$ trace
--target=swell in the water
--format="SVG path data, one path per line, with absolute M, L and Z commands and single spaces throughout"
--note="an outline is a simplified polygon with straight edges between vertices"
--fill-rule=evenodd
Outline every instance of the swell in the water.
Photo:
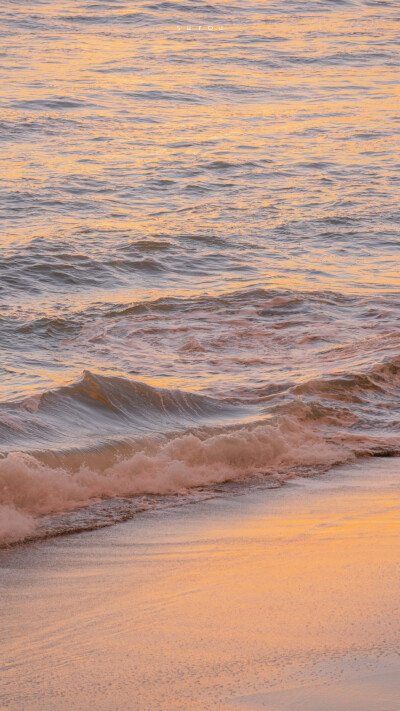
M 161 432 L 166 429 L 186 427 L 192 423 L 225 419 L 234 415 L 232 404 L 194 393 L 158 388 L 122 377 L 100 375 L 85 371 L 81 379 L 75 383 L 29 397 L 18 403 L 0 403 L 0 451 L 6 447 L 31 448 L 41 446 L 47 448 L 69 446 L 72 439 L 75 448 L 100 446 L 105 439 L 136 435 L 153 431 Z
M 359 456 L 397 453 L 400 448 L 400 430 L 397 413 L 400 390 L 400 356 L 360 373 L 342 373 L 329 378 L 312 380 L 259 398 L 258 421 L 249 422 L 248 410 L 237 401 L 238 423 L 226 425 L 216 422 L 220 414 L 233 409 L 233 404 L 179 391 L 171 392 L 124 380 L 86 374 L 79 383 L 42 396 L 30 406 L 30 415 L 44 418 L 55 402 L 59 409 L 73 407 L 71 412 L 88 412 L 87 399 L 94 399 L 96 408 L 119 421 L 142 418 L 145 424 L 155 419 L 166 416 L 170 425 L 185 424 L 185 431 L 156 434 L 149 427 L 145 436 L 106 443 L 100 448 L 84 448 L 62 453 L 56 451 L 8 452 L 0 462 L 0 541 L 7 543 L 51 533 L 53 529 L 48 516 L 89 507 L 85 512 L 86 526 L 108 524 L 109 516 L 97 507 L 92 518 L 91 505 L 103 500 L 113 501 L 124 496 L 123 506 L 113 506 L 113 521 L 137 509 L 137 497 L 145 495 L 168 496 L 208 486 L 210 493 L 216 485 L 230 481 L 239 481 L 252 477 L 281 482 L 297 473 L 321 471 Z M 60 532 L 60 520 L 55 515 L 53 531 Z M 70 518 L 64 530 L 72 530 Z M 85 527 L 80 516 L 77 528 Z M 239 422 L 239 413 L 246 421 Z

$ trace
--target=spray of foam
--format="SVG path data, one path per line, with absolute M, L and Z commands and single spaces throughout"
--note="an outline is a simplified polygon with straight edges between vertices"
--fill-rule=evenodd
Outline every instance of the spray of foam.
M 22 540 L 33 535 L 36 527 L 35 522 L 32 516 L 28 514 L 19 511 L 13 507 L 0 505 L 0 544 L 7 544 Z
M 168 442 L 134 452 L 130 456 L 102 470 L 100 454 L 98 467 L 83 465 L 77 470 L 49 467 L 28 454 L 12 453 L 0 461 L 0 540 L 4 543 L 23 539 L 32 534 L 41 515 L 71 510 L 87 505 L 102 498 L 148 494 L 164 494 L 179 493 L 193 487 L 206 486 L 255 474 L 274 474 L 283 476 L 296 467 L 325 467 L 347 460 L 352 455 L 351 448 L 343 444 L 328 443 L 314 430 L 306 427 L 294 418 L 285 417 L 279 424 L 265 424 L 218 433 L 204 438 L 191 433 L 176 437 Z

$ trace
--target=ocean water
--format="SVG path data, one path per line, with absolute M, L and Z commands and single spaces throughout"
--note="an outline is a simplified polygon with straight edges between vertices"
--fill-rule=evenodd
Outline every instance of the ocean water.
M 277 486 L 296 474 L 311 475 L 355 458 L 400 453 L 400 209 L 399 205 L 400 163 L 400 6 L 393 0 L 292 0 L 144 1 L 10 0 L 0 8 L 0 112 L 2 228 L 0 262 L 0 540 L 3 544 L 114 523 L 150 506 L 162 507 L 217 494 L 221 487 Z

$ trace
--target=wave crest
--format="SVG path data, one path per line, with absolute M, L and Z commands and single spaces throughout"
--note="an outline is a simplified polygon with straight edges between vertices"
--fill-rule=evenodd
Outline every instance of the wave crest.
M 211 422 L 228 416 L 234 416 L 234 409 L 231 403 L 195 393 L 154 387 L 122 377 L 97 375 L 89 371 L 84 371 L 82 378 L 75 383 L 26 398 L 20 403 L 3 403 L 0 407 L 0 439 L 8 450 L 13 446 L 27 446 L 33 441 L 36 449 L 39 445 L 48 448 L 66 445 L 73 439 L 79 447 L 100 445 L 106 438 L 133 436 L 145 432 L 170 430 L 206 421 Z
M 197 487 L 213 487 L 226 481 L 242 481 L 250 476 L 281 481 L 304 471 L 317 472 L 359 456 L 398 453 L 400 444 L 397 413 L 400 379 L 400 357 L 396 356 L 361 373 L 340 373 L 295 385 L 287 384 L 271 392 L 260 392 L 251 406 L 243 399 L 219 400 L 193 393 L 156 388 L 120 377 L 99 376 L 86 371 L 80 381 L 18 404 L 18 413 L 28 415 L 25 425 L 51 428 L 53 419 L 69 428 L 68 442 L 72 432 L 84 432 L 84 448 L 75 438 L 76 447 L 63 452 L 56 447 L 49 451 L 48 438 L 44 437 L 46 446 L 40 450 L 35 431 L 35 452 L 10 452 L 0 460 L 0 542 L 7 543 L 43 534 L 42 517 L 92 506 L 96 502 L 122 497 L 159 496 L 176 495 Z M 105 525 L 106 518 L 99 514 L 96 525 Z M 249 412 L 260 419 L 252 422 L 248 419 Z M 124 518 L 130 504 L 124 502 Z
M 102 465 L 103 455 L 98 453 L 90 466 L 83 464 L 77 469 L 65 467 L 52 467 L 32 455 L 12 453 L 0 461 L 0 508 L 10 527 L 1 529 L 3 543 L 40 534 L 41 526 L 38 516 L 78 509 L 100 500 L 116 497 L 136 497 L 142 495 L 165 495 L 181 493 L 195 487 L 211 487 L 224 482 L 244 480 L 250 476 L 272 477 L 280 481 L 299 473 L 321 471 L 359 455 L 373 454 L 382 451 L 382 443 L 373 438 L 354 434 L 332 436 L 293 417 L 284 416 L 279 421 L 238 427 L 220 431 L 190 432 L 160 443 L 153 440 L 106 467 Z M 386 441 L 385 449 L 395 444 Z

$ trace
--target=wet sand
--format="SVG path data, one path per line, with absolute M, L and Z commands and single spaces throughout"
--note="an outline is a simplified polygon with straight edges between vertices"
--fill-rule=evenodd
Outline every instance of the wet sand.
M 337 469 L 317 479 L 295 479 L 280 489 L 251 491 L 239 496 L 223 495 L 219 498 L 170 510 L 145 513 L 128 522 L 110 528 L 11 549 L 0 554 L 2 589 L 1 639 L 6 641 L 1 673 L 1 708 L 10 711 L 177 710 L 360 711 L 398 711 L 400 695 L 399 622 L 400 546 L 400 459 L 373 459 Z

